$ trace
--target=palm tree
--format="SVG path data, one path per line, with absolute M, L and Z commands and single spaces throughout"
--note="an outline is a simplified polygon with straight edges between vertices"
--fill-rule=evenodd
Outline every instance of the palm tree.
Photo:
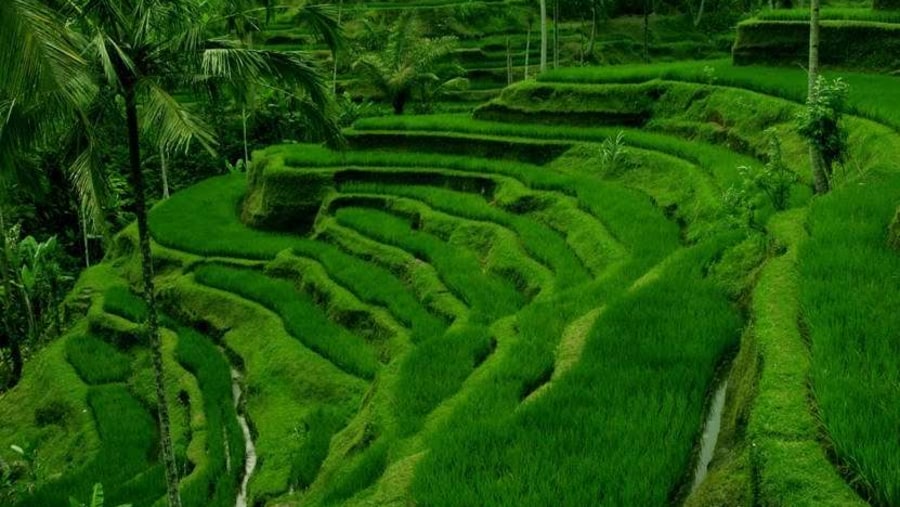
M 816 102 L 817 86 L 819 74 L 820 19 L 820 0 L 811 0 L 810 5 L 809 55 L 808 74 L 808 105 Z M 810 164 L 816 193 L 821 194 L 828 193 L 829 185 L 824 158 L 821 147 L 816 142 L 809 142 L 809 152 Z
M 541 51 L 540 72 L 542 73 L 547 70 L 548 46 L 548 30 L 547 7 L 546 0 L 540 0 L 541 35 Z
M 261 33 L 275 10 L 271 0 L 227 0 L 223 5 L 223 11 L 220 17 L 224 23 L 225 31 L 241 41 L 248 48 L 253 46 L 255 36 Z M 335 86 L 337 67 L 337 51 L 344 43 L 340 27 L 340 7 L 337 11 L 331 6 L 320 4 L 306 4 L 293 11 L 292 19 L 294 26 L 306 26 L 320 42 L 324 42 L 332 53 L 335 62 L 332 87 Z M 237 87 L 231 87 L 231 94 L 241 107 L 242 133 L 244 164 L 249 163 L 248 122 L 250 115 L 248 108 L 252 103 L 256 90 L 251 87 L 238 83 Z
M 6 0 L 0 3 L 0 80 L 0 287 L 4 296 L 0 301 L 2 313 L 2 332 L 12 357 L 12 385 L 17 382 L 21 374 L 23 363 L 20 339 L 22 334 L 12 327 L 11 318 L 14 299 L 9 259 L 5 203 L 5 195 L 12 184 L 18 184 L 24 188 L 34 188 L 35 176 L 24 171 L 23 156 L 35 148 L 56 141 L 56 134 L 75 106 L 87 103 L 93 95 L 94 88 L 88 77 L 84 61 L 77 49 L 81 41 L 77 34 L 68 29 L 58 15 L 38 0 Z M 92 181 L 82 173 L 83 165 L 72 165 L 69 176 L 87 186 Z
M 217 18 L 202 10 L 201 3 L 190 0 L 88 0 L 82 5 L 74 5 L 74 13 L 88 41 L 87 50 L 102 81 L 123 98 L 125 117 L 124 132 L 129 154 L 129 173 L 138 231 L 138 248 L 141 261 L 143 294 L 148 310 L 145 324 L 150 343 L 160 429 L 160 435 L 167 487 L 167 499 L 170 507 L 179 507 L 178 472 L 172 446 L 164 378 L 159 320 L 156 299 L 141 150 L 142 140 L 161 146 L 167 151 L 188 150 L 194 140 L 211 152 L 215 143 L 210 128 L 170 94 L 171 90 L 209 86 L 250 86 L 274 79 L 280 81 L 285 89 L 300 89 L 308 99 L 310 113 L 324 117 L 329 102 L 320 72 L 302 55 L 246 48 L 242 40 L 227 37 L 207 38 Z
M 444 81 L 437 73 L 439 63 L 456 49 L 457 41 L 454 37 L 427 38 L 423 34 L 425 29 L 420 22 L 409 14 L 404 14 L 399 19 L 391 31 L 386 45 L 381 51 L 367 54 L 357 60 L 353 67 L 371 82 L 391 102 L 395 114 L 402 115 L 406 105 L 418 89 L 424 95 L 433 95 L 441 91 L 468 87 L 468 79 L 456 77 Z

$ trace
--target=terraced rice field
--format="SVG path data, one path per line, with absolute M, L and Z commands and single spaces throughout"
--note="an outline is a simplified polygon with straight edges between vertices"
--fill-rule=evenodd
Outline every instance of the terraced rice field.
M 508 89 L 473 114 L 366 119 L 346 132 L 353 149 L 342 153 L 307 144 L 277 145 L 255 153 L 250 175 L 221 175 L 183 191 L 156 207 L 150 216 L 160 293 L 167 314 L 164 340 L 177 451 L 184 474 L 182 488 L 186 505 L 232 505 L 246 477 L 248 505 L 720 505 L 895 505 L 900 499 L 896 406 L 900 368 L 895 356 L 897 315 L 891 308 L 900 266 L 881 236 L 900 201 L 898 137 L 891 103 L 854 99 L 849 125 L 856 169 L 840 176 L 842 188 L 810 205 L 804 145 L 789 127 L 799 106 L 790 71 L 734 69 L 716 61 L 714 85 L 700 64 L 560 71 Z M 74 458 L 79 472 L 33 494 L 23 505 L 48 505 L 100 474 L 112 487 L 109 498 L 149 506 L 163 494 L 161 468 L 153 457 L 154 421 L 138 398 L 150 396 L 146 350 L 132 339 L 143 308 L 124 285 L 136 277 L 133 229 L 120 236 L 117 255 L 85 276 L 77 290 L 90 308 L 84 327 L 47 351 L 44 360 L 74 380 L 68 403 L 92 408 L 95 418 L 81 418 L 90 457 Z M 762 131 L 773 126 L 783 133 L 785 159 L 798 176 L 788 211 L 777 211 L 765 201 L 754 210 L 751 227 L 738 227 L 723 207 L 722 194 L 740 181 L 739 166 L 761 167 L 766 154 Z M 718 446 L 705 481 L 693 489 L 698 444 L 714 391 L 728 379 Z M 245 444 L 237 416 L 247 417 L 258 463 L 244 476 Z M 602 143 L 624 132 L 621 160 L 610 162 Z M 232 370 L 245 397 L 233 404 Z M 897 80 L 885 77 L 858 86 L 887 86 Z M 27 388 L 37 389 L 46 379 L 31 375 Z M 848 238 L 869 253 L 856 257 Z M 268 230 L 247 226 L 241 218 L 270 226 Z M 858 347 L 847 355 L 847 336 Z

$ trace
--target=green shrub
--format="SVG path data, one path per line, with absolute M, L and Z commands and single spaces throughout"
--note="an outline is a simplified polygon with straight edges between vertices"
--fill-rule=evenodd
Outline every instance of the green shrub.
M 826 176 L 831 179 L 834 165 L 839 164 L 843 165 L 847 158 L 849 150 L 848 142 L 849 134 L 842 121 L 849 90 L 848 84 L 839 78 L 831 81 L 819 75 L 815 84 L 815 94 L 807 103 L 807 107 L 798 114 L 798 132 L 811 145 L 817 147 L 821 155 L 821 160 Z

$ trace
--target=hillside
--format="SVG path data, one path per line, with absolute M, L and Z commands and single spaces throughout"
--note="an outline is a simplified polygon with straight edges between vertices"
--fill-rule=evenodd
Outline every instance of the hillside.
M 654 38 L 645 46 L 643 17 L 627 10 L 600 21 L 593 55 L 585 56 L 591 22 L 563 13 L 559 65 L 540 73 L 539 33 L 527 35 L 531 8 L 519 2 L 430 0 L 352 2 L 341 3 L 342 22 L 351 38 L 410 10 L 425 29 L 413 42 L 423 46 L 447 34 L 457 38 L 443 62 L 468 79 L 468 87 L 443 95 L 412 92 L 405 115 L 363 74 L 350 51 L 331 53 L 287 8 L 274 16 L 259 46 L 285 52 L 312 50 L 338 94 L 366 109 L 341 131 L 345 146 L 288 138 L 253 151 L 248 164 L 181 189 L 148 210 L 153 282 L 160 312 L 162 368 L 181 498 L 184 506 L 508 506 L 581 505 L 900 506 L 900 376 L 900 78 L 891 74 L 897 56 L 887 46 L 864 62 L 825 61 L 824 75 L 849 87 L 841 121 L 846 150 L 829 176 L 830 192 L 815 193 L 809 146 L 797 128 L 807 110 L 807 71 L 791 63 L 807 56 L 798 50 L 770 53 L 769 62 L 749 57 L 750 24 L 809 22 L 796 10 L 763 11 L 740 22 L 731 58 L 731 26 L 705 34 L 683 15 L 661 11 L 645 18 Z M 67 323 L 60 336 L 34 348 L 18 384 L 0 395 L 0 503 L 21 507 L 66 505 L 70 496 L 87 499 L 95 483 L 103 483 L 107 505 L 166 506 L 151 337 L 138 223 L 119 231 L 101 262 L 81 272 L 62 304 Z M 825 9 L 826 26 L 875 22 L 893 27 L 897 12 L 856 8 Z

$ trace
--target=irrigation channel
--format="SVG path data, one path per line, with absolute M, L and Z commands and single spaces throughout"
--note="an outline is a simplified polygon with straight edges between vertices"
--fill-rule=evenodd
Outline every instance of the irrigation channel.
M 236 369 L 232 368 L 231 372 L 232 380 L 232 387 L 235 406 L 239 423 L 243 432 L 245 444 L 245 453 L 244 472 L 239 493 L 236 499 L 236 507 L 247 507 L 247 492 L 249 481 L 257 465 L 257 458 L 256 449 L 245 413 L 241 409 L 240 405 L 242 392 L 240 384 L 241 375 Z
M 700 447 L 694 475 L 694 480 L 691 489 L 692 492 L 698 488 L 706 477 L 708 471 L 709 465 L 712 460 L 721 428 L 721 424 L 726 397 L 728 382 L 727 375 L 722 381 L 715 393 L 711 404 L 709 410 L 700 441 Z

